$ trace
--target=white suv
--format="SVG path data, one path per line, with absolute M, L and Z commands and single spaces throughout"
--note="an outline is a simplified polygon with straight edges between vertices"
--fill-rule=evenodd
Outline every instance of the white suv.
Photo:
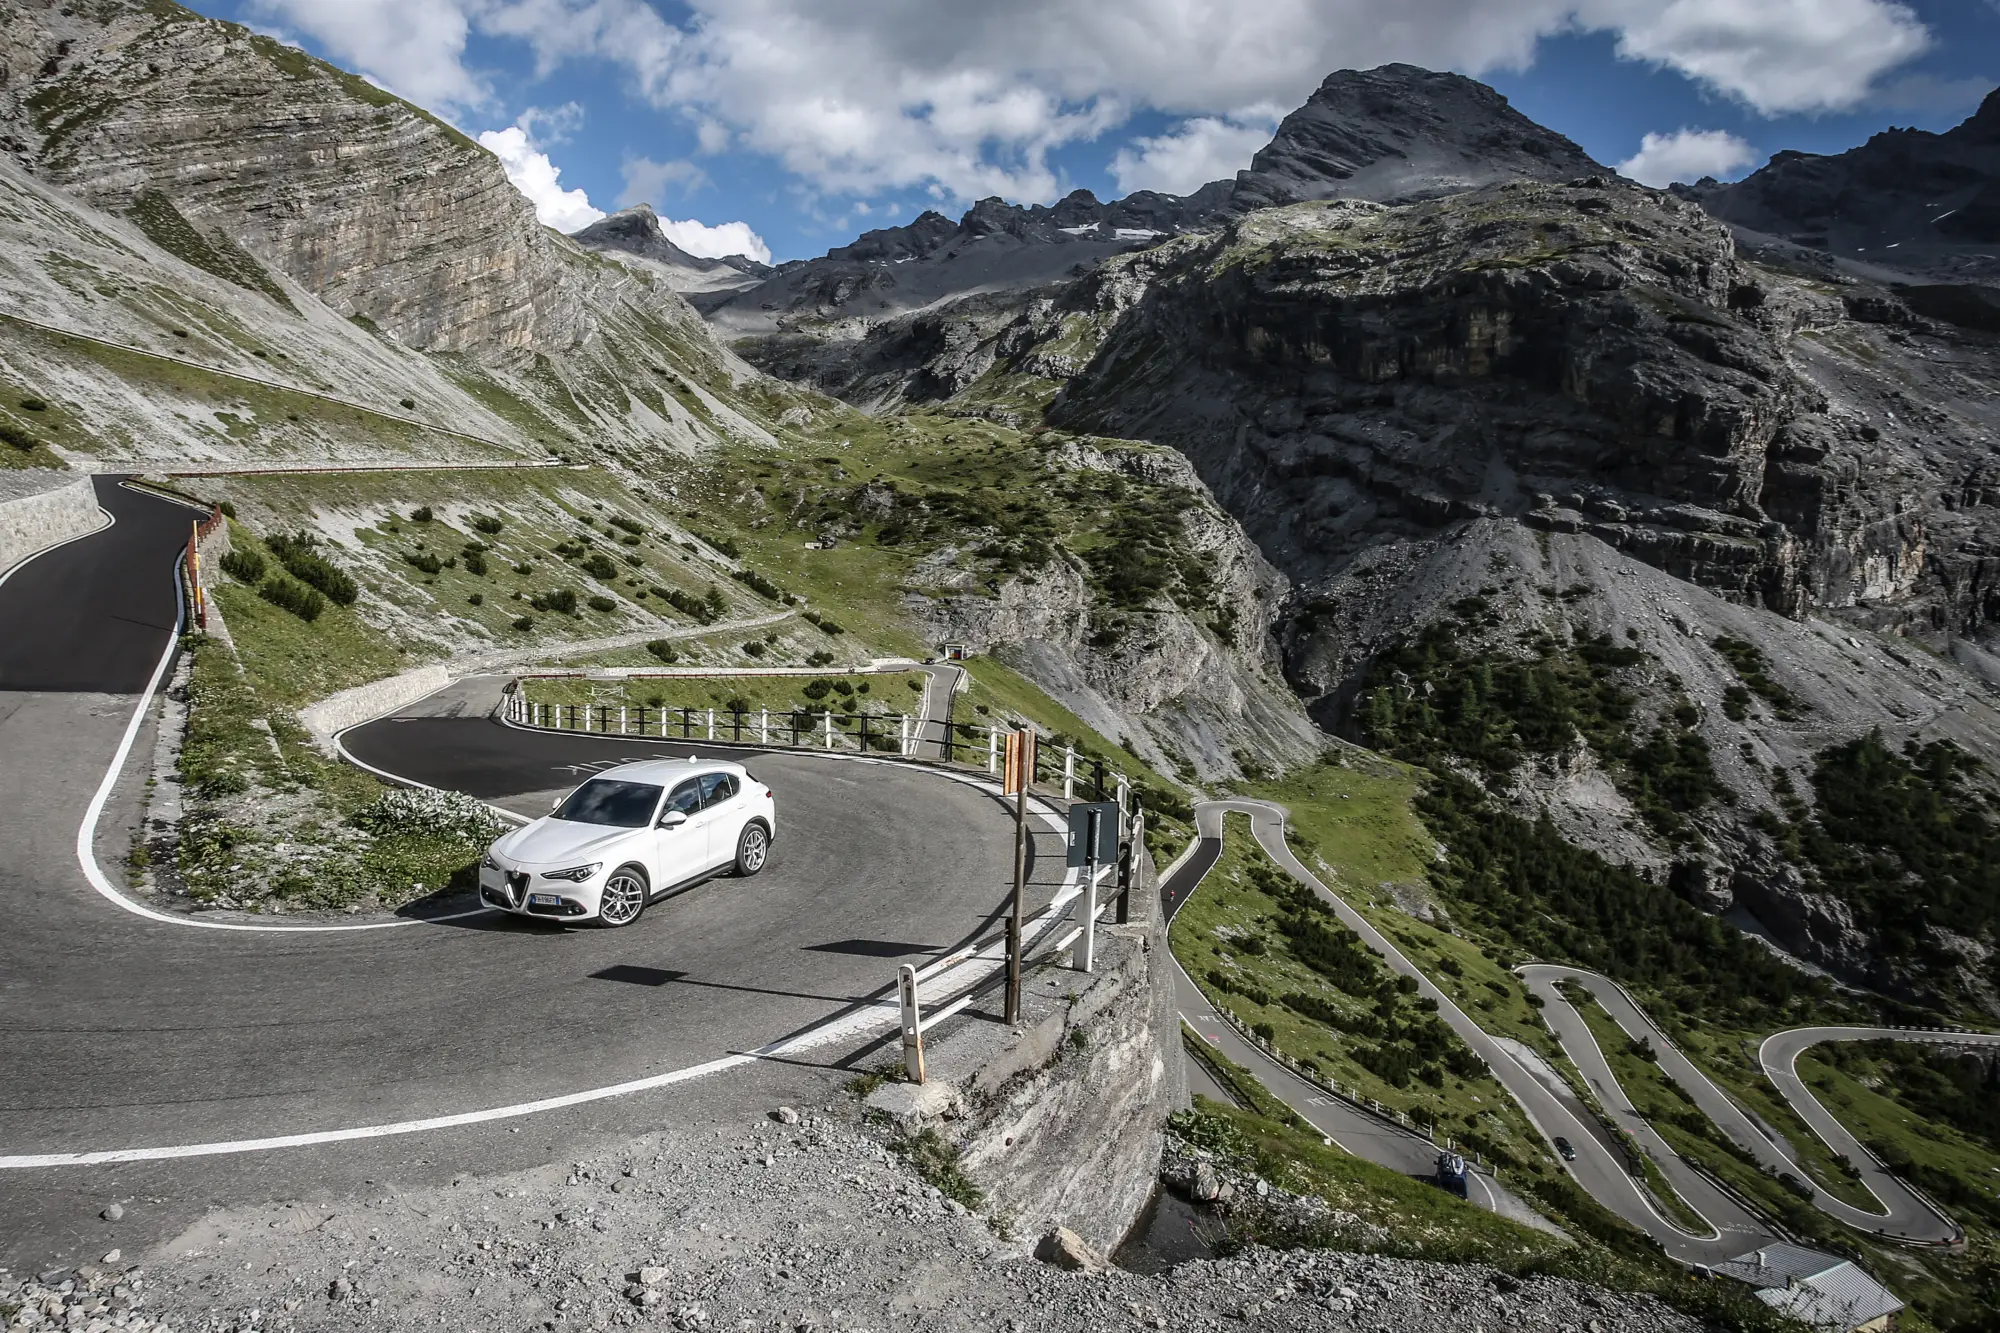
M 692 758 L 685 760 L 651 760 L 612 767 L 580 785 L 557 804 L 552 813 L 500 838 L 484 853 L 479 874 L 481 902 L 512 913 L 564 920 L 594 920 L 606 927 L 628 926 L 661 893 L 727 868 L 742 876 L 756 875 L 766 864 L 776 829 L 774 793 L 737 764 Z

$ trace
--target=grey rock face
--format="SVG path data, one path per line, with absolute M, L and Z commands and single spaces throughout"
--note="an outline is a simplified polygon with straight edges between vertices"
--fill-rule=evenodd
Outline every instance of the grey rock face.
M 1605 171 L 1572 141 L 1531 121 L 1491 87 L 1464 76 L 1395 63 L 1367 71 L 1345 70 L 1332 73 L 1305 104 L 1285 118 L 1273 140 L 1235 180 L 1228 204 L 1231 213 L 1322 198 L 1356 198 L 1387 202 L 1430 197 L 1515 180 L 1558 181 Z
M 2000 261 L 1991 252 L 2000 241 L 2000 91 L 1996 91 L 1963 123 L 1945 133 L 1891 128 L 1844 154 L 1817 155 L 1788 151 L 1776 154 L 1766 166 L 1734 185 L 1705 180 L 1683 191 L 1717 216 L 1738 226 L 1775 236 L 1849 265 L 1868 265 L 1949 282 L 2000 280 Z
M 590 332 L 582 275 L 562 258 L 563 241 L 544 228 L 491 154 L 433 117 L 362 80 L 236 25 L 205 19 L 173 5 L 110 0 L 83 10 L 46 0 L 27 0 L 0 27 L 0 131 L 30 171 L 99 207 L 123 212 L 148 191 L 159 191 L 196 227 L 214 227 L 345 314 L 363 315 L 411 346 L 501 360 L 572 347 Z
M 644 203 L 609 215 L 574 234 L 572 239 L 584 248 L 600 252 L 629 255 L 659 266 L 678 291 L 723 290 L 751 286 L 775 271 L 771 266 L 738 254 L 715 259 L 694 256 L 666 238 L 654 208 Z

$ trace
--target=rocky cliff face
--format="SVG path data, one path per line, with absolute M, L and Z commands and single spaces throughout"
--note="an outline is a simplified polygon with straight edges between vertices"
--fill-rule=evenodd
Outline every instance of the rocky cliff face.
M 1491 87 L 1460 75 L 1394 64 L 1367 71 L 1343 70 L 1330 75 L 1305 104 L 1286 117 L 1272 140 L 1236 178 L 1227 203 L 1231 213 L 1316 199 L 1349 198 L 1388 202 L 1427 198 L 1514 180 L 1559 181 L 1604 170 L 1573 142 L 1522 115 Z
M 1919 282 L 1993 282 L 2000 277 L 2000 261 L 1990 252 L 2000 241 L 2000 91 L 1994 92 L 1971 118 L 1945 133 L 1891 128 L 1846 153 L 1825 155 L 1781 151 L 1761 170 L 1732 185 L 1706 180 L 1684 191 L 1720 218 L 1738 226 L 1779 237 L 1847 264 L 1900 272 Z
M 170 3 L 104 0 L 77 7 L 54 0 L 19 0 L 0 27 L 0 125 L 9 151 L 35 174 L 110 212 L 123 212 L 154 191 L 199 228 L 217 229 L 345 314 L 362 315 L 411 346 L 516 362 L 578 345 L 593 330 L 583 266 L 569 261 L 575 250 L 543 227 L 492 156 L 441 122 L 360 79 L 237 26 L 199 17 Z

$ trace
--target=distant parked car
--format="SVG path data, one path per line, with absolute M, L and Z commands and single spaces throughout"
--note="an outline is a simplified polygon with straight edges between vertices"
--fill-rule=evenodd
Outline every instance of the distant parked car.
M 1553 1140 L 1553 1144 L 1560 1157 L 1567 1162 L 1573 1162 L 1576 1158 L 1576 1153 L 1569 1141 L 1565 1137 L 1557 1136 Z
M 636 922 L 648 903 L 669 890 L 726 870 L 747 878 L 766 865 L 775 835 L 774 793 L 737 764 L 692 758 L 685 760 L 651 760 L 612 767 L 580 785 L 558 803 L 551 814 L 497 839 L 483 856 L 479 876 L 482 903 L 515 914 L 620 927 Z

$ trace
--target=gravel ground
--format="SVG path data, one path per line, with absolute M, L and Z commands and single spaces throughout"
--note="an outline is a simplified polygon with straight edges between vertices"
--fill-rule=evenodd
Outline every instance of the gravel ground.
M 8 1329 L 206 1333 L 217 1331 L 447 1328 L 465 1333 L 646 1327 L 713 1333 L 938 1330 L 1271 1329 L 1473 1333 L 1521 1328 L 1582 1333 L 1680 1333 L 1698 1326 L 1652 1301 L 1553 1280 L 1514 1281 L 1483 1269 L 1336 1253 L 1251 1250 L 1229 1260 L 1193 1261 L 1160 1276 L 1062 1269 L 1030 1257 L 1037 1237 L 1008 1237 L 922 1181 L 846 1108 L 797 1116 L 788 1110 L 710 1135 L 665 1131 L 590 1160 L 363 1201 L 291 1202 L 213 1214 L 134 1264 L 113 1250 L 99 1265 L 0 1277 L 0 1316 Z

